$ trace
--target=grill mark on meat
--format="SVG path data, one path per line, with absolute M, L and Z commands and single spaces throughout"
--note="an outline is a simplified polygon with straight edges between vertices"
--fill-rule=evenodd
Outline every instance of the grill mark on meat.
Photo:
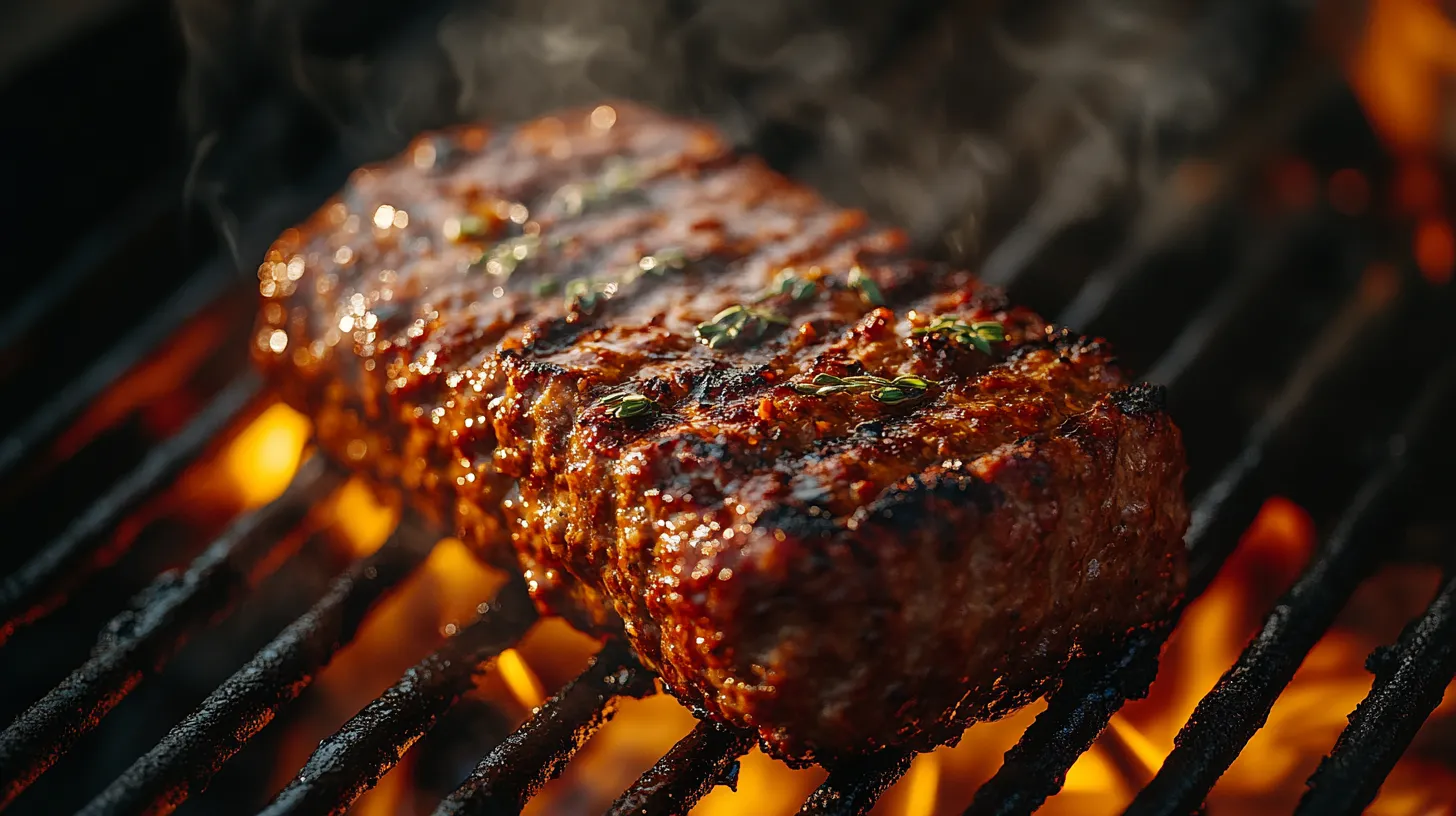
M 416 152 L 355 174 L 338 200 L 276 242 L 259 274 L 264 297 L 256 354 L 286 397 L 312 415 L 321 448 L 392 484 L 499 566 L 519 562 L 539 603 L 590 632 L 624 631 L 673 694 L 695 710 L 756 730 L 770 752 L 793 762 L 830 761 L 887 747 L 924 748 L 955 739 L 968 721 L 998 717 L 1040 695 L 1072 654 L 1103 646 L 1168 610 L 1182 586 L 1183 448 L 1156 389 L 1130 385 L 1107 344 L 1049 325 L 964 271 L 910 257 L 903 234 L 834 208 L 732 149 L 705 127 L 622 105 L 614 128 L 595 128 L 582 110 L 507 129 L 458 128 L 431 139 L 456 145 L 444 170 L 416 166 Z M 638 278 L 589 310 L 569 309 L 561 292 L 539 293 L 538 284 L 610 275 L 666 249 L 682 249 L 687 268 Z M 801 395 L 790 386 L 818 374 L 919 375 L 939 382 L 918 399 L 887 406 L 864 394 Z M 708 349 L 693 328 L 730 304 L 774 309 L 789 322 L 754 342 Z M 653 167 L 631 195 L 608 196 L 579 212 L 562 204 L 561 187 L 599 181 L 609 160 Z M 1008 336 L 990 355 L 913 329 L 941 316 L 1002 322 Z M 528 208 L 525 223 L 492 214 L 488 235 L 448 241 L 443 224 L 469 210 L 514 204 Z M 509 276 L 489 274 L 480 260 L 499 241 L 526 235 L 541 239 Z M 656 409 L 622 418 L 600 398 L 622 388 L 652 399 Z M 761 296 L 781 270 L 817 283 L 811 297 Z M 876 307 L 848 283 L 853 267 L 875 281 L 886 305 Z

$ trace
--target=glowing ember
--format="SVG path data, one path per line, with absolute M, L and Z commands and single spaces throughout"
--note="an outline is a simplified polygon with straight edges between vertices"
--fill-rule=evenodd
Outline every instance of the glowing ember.
M 280 402 L 269 407 L 234 439 L 222 456 L 228 473 L 244 506 L 250 508 L 263 505 L 280 495 L 286 488 L 300 465 L 303 450 L 311 432 L 311 425 L 305 417 Z
M 516 649 L 506 649 L 497 659 L 497 668 L 502 678 L 519 704 L 530 711 L 537 708 L 546 700 L 546 692 L 540 680 Z
M 375 551 L 385 542 L 399 520 L 399 509 L 395 506 L 382 503 L 372 490 L 358 477 L 347 482 L 334 499 L 332 514 L 337 529 L 352 547 L 355 554 L 362 557 Z
M 901 812 L 905 816 L 932 816 L 936 811 L 937 796 L 939 787 L 941 759 L 938 753 L 930 753 L 917 757 L 908 773 L 904 783 L 907 788 L 904 805 Z

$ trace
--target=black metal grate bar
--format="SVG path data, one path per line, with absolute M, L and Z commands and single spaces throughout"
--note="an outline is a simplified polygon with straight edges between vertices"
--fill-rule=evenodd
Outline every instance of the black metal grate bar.
M 249 587 L 249 574 L 280 540 L 304 521 L 315 503 L 343 481 L 339 471 L 327 467 L 323 460 L 315 457 L 302 467 L 287 491 L 277 500 L 237 521 L 182 573 L 166 572 L 133 599 L 132 606 L 109 622 L 87 662 L 26 711 L 0 735 L 0 808 L 6 805 L 52 765 L 77 739 L 91 730 L 146 677 L 161 668 L 192 633 L 230 608 Z
M 55 269 L 47 274 L 45 285 L 21 298 L 0 320 L 0 352 L 8 351 L 49 316 L 57 314 L 61 304 L 87 281 L 101 272 L 104 265 L 133 236 L 144 231 L 148 226 L 161 220 L 177 203 L 177 178 L 167 176 L 148 185 L 123 206 L 116 216 L 100 222 Z
M 726 784 L 736 788 L 737 761 L 753 747 L 753 734 L 709 720 L 700 722 L 612 805 L 606 816 L 659 816 L 663 814 L 685 814 L 704 796 L 718 784 Z
M 205 267 L 145 321 L 105 352 L 87 369 L 49 399 L 31 416 L 17 425 L 9 436 L 0 441 L 0 481 L 11 477 L 102 393 L 150 355 L 189 320 L 199 314 L 237 278 L 230 262 L 218 260 Z
M 493 602 L 480 606 L 478 618 L 451 638 L 443 647 L 407 671 L 398 682 L 358 713 L 333 735 L 323 740 L 296 777 L 263 812 L 266 816 L 299 816 L 306 814 L 341 814 L 388 771 L 423 734 L 469 690 L 494 657 L 517 642 L 537 619 L 536 610 L 523 583 L 513 579 Z
M 651 675 L 640 665 L 626 644 L 614 640 L 597 655 L 591 667 L 542 706 L 535 715 L 483 758 L 462 785 L 443 801 L 434 816 L 495 816 L 499 814 L 519 814 L 527 801 L 572 758 L 578 749 L 613 715 L 618 696 L 643 697 L 656 691 Z
M 827 779 L 802 805 L 798 816 L 862 816 L 870 811 L 882 795 L 907 772 L 913 760 L 913 755 L 892 752 L 848 764 L 832 771 Z
M 1350 724 L 1338 739 L 1331 755 L 1323 760 L 1307 783 L 1307 790 L 1296 812 L 1297 816 L 1338 816 L 1362 813 L 1423 724 L 1440 703 L 1446 689 L 1456 675 L 1456 574 L 1448 573 L 1446 583 L 1421 618 L 1406 629 L 1396 646 L 1375 651 L 1366 663 L 1377 677 L 1370 693 L 1349 717 Z
M 1264 244 L 1253 252 L 1249 261 L 1240 264 L 1231 281 L 1220 288 L 1208 303 L 1193 317 L 1153 364 L 1143 377 L 1147 382 L 1172 387 L 1217 347 L 1219 338 L 1234 328 L 1235 321 L 1244 314 L 1245 308 L 1264 290 L 1280 268 L 1290 262 L 1290 250 L 1302 235 L 1292 238 L 1286 235 Z
M 1066 670 L 1067 682 L 1009 752 L 995 775 L 977 793 L 965 816 L 1006 816 L 1031 813 L 1059 789 L 1070 767 L 1088 749 L 1126 699 L 1143 696 L 1156 675 L 1159 650 L 1177 622 L 1176 615 L 1159 626 L 1135 631 L 1120 650 L 1075 660 Z M 1247 436 L 1242 450 L 1194 504 L 1185 541 L 1190 551 L 1189 587 L 1184 603 L 1199 595 L 1211 582 L 1242 531 L 1252 519 L 1258 505 L 1257 476 L 1278 439 L 1284 435 L 1327 378 L 1337 370 L 1388 305 L 1356 294 L 1333 316 L 1305 352 L 1279 394 Z
M 265 727 L 283 706 L 297 697 L 342 646 L 350 641 L 372 608 L 421 564 L 437 540 L 426 532 L 425 523 L 410 514 L 380 550 L 357 562 L 335 579 L 324 597 L 211 694 L 198 708 L 81 811 L 88 816 L 107 814 L 169 813 L 193 792 L 204 789 L 213 776 L 245 743 Z
M 1415 457 L 1406 453 L 1411 443 L 1428 437 L 1444 405 L 1448 404 L 1456 369 L 1451 367 L 1432 379 L 1398 432 L 1391 438 L 1386 461 L 1363 485 L 1333 531 L 1325 548 L 1275 606 L 1258 634 L 1198 706 L 1175 739 L 1175 747 L 1150 783 L 1140 791 L 1127 811 L 1130 816 L 1193 813 L 1258 729 L 1304 659 L 1378 560 L 1378 546 L 1391 511 L 1408 484 Z
M 249 372 L 229 385 L 181 431 L 152 449 L 142 462 L 95 502 L 57 537 L 0 584 L 0 647 L 21 627 L 39 620 L 59 605 L 71 588 L 121 554 L 105 545 L 120 520 L 167 486 L 209 446 L 231 428 L 240 428 L 243 419 L 260 408 L 261 378 Z

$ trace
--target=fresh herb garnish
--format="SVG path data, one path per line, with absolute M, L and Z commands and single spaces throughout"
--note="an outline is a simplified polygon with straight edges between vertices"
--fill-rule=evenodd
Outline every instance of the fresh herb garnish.
M 488 229 L 486 220 L 476 215 L 468 215 L 459 219 L 459 229 L 457 235 L 457 240 L 464 239 L 473 239 L 483 237 Z
M 888 405 L 894 405 L 922 397 L 928 388 L 940 384 L 936 381 L 913 375 L 903 375 L 890 379 L 867 375 L 840 377 L 824 374 L 817 374 L 811 383 L 798 383 L 793 386 L 795 391 L 804 395 L 824 397 L 839 393 L 867 393 L 875 400 Z
M 787 294 L 795 301 L 799 302 L 807 300 L 816 294 L 818 285 L 816 281 L 800 277 L 791 269 L 786 269 L 781 271 L 759 297 L 760 301 L 776 296 Z
M 1001 323 L 994 321 L 980 321 L 968 323 L 961 319 L 949 316 L 938 316 L 925 326 L 912 329 L 912 335 L 923 335 L 942 334 L 952 341 L 973 347 L 988 355 L 993 352 L 992 343 L 1005 341 L 1006 337 L 1005 328 Z
M 523 235 L 518 237 L 498 242 L 482 255 L 476 263 L 482 265 L 488 273 L 506 279 L 513 273 L 520 263 L 535 254 L 541 246 L 540 235 Z
M 670 271 L 686 269 L 689 262 L 685 252 L 678 248 L 666 248 L 640 258 L 636 264 L 628 268 L 619 277 L 598 279 L 578 278 L 568 283 L 565 289 L 566 306 L 568 310 L 575 308 L 584 311 L 591 311 L 601 301 L 611 297 L 624 287 L 647 275 L 661 276 Z
M 861 297 L 868 305 L 876 307 L 886 305 L 883 296 L 875 281 L 857 264 L 851 269 L 848 279 L 848 286 L 859 291 Z
M 602 172 L 596 179 L 567 185 L 558 190 L 554 197 L 561 205 L 567 215 L 574 217 L 591 210 L 620 196 L 639 192 L 638 187 L 645 178 L 645 172 L 637 166 L 620 159 L 612 159 L 605 164 Z
M 612 408 L 612 415 L 618 419 L 629 419 L 653 413 L 660 412 L 661 408 L 655 401 L 643 395 L 633 392 L 624 390 L 611 393 L 601 398 L 599 404 Z
M 710 348 L 716 348 L 742 340 L 755 341 L 762 338 L 773 324 L 787 324 L 789 320 L 779 315 L 765 310 L 739 305 L 735 305 L 721 311 L 709 320 L 697 325 L 696 336 Z

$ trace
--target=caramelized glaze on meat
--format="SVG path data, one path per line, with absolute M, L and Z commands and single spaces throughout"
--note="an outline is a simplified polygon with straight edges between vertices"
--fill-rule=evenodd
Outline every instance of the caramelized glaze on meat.
M 628 106 L 567 112 L 503 131 L 472 127 L 421 137 L 397 160 L 357 171 L 338 197 L 275 243 L 259 273 L 263 302 L 255 353 L 287 398 L 313 416 L 320 445 L 342 462 L 405 490 L 419 508 L 449 526 L 493 563 L 523 569 L 539 604 L 596 633 L 622 631 L 678 698 L 698 710 L 756 730 L 772 752 L 791 761 L 830 761 L 891 746 L 924 748 L 956 739 L 968 722 L 1000 716 L 1041 695 L 1074 652 L 1097 649 L 1166 612 L 1183 588 L 1184 455 L 1155 388 L 1131 386 L 1107 345 L 1050 326 L 962 270 L 914 259 L 902 234 L 835 207 L 729 147 L 711 128 Z M 915 332 L 938 319 L 1001 323 L 1006 335 L 987 352 L 942 332 Z M 896 395 L 868 388 L 802 394 L 817 376 L 920 377 Z M 725 309 L 751 307 L 739 336 L 710 346 L 697 333 Z

